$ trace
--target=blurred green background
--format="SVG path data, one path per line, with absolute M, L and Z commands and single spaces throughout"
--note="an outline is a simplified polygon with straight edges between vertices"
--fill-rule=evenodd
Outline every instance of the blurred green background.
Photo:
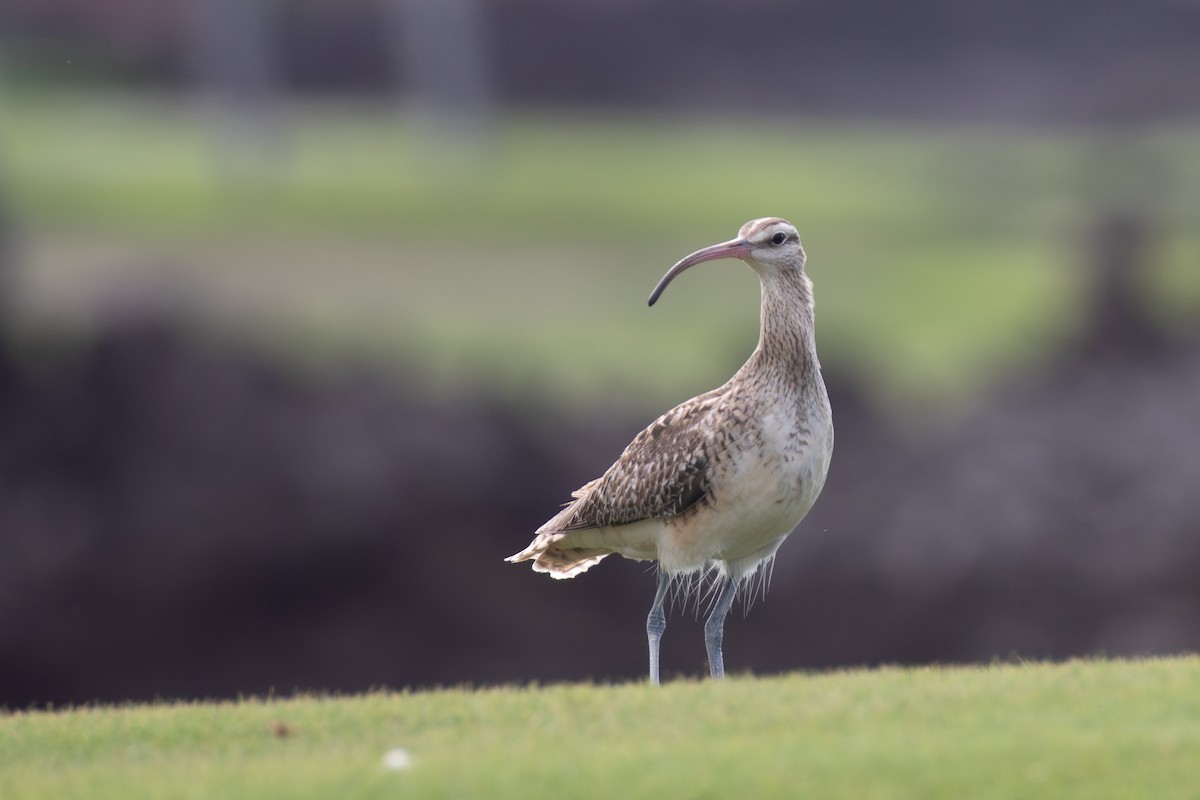
M 98 308 L 136 285 L 186 298 L 242 335 L 265 339 L 290 359 L 307 362 L 361 355 L 420 369 L 435 386 L 483 383 L 560 402 L 603 403 L 633 393 L 652 405 L 681 398 L 719 380 L 754 346 L 758 289 L 747 271 L 715 267 L 674 288 L 669 302 L 651 313 L 642 302 L 659 275 L 684 252 L 731 235 L 745 218 L 781 214 L 800 225 L 818 289 L 821 343 L 827 362 L 854 373 L 890 404 L 963 402 L 1015 367 L 1035 363 L 1079 330 L 1091 293 L 1085 252 L 1088 229 L 1105 212 L 1132 208 L 1152 216 L 1155 254 L 1144 290 L 1156 317 L 1173 326 L 1200 308 L 1200 131 L 1188 123 L 1163 123 L 1125 134 L 1079 126 L 1061 130 L 778 117 L 514 110 L 499 112 L 486 133 L 466 142 L 431 142 L 401 109 L 319 99 L 288 100 L 266 142 L 243 143 L 248 152 L 231 153 L 217 121 L 185 98 L 122 94 L 105 87 L 90 91 L 12 91 L 4 106 L 3 150 L 11 205 L 28 230 L 28 266 L 19 278 L 20 307 L 34 319 L 61 318 L 84 324 Z
M 26 231 L 26 262 L 17 280 L 18 310 L 33 320 L 64 319 L 81 325 L 125 291 L 172 294 L 300 362 L 363 354 L 420 369 L 434 386 L 479 383 L 585 404 L 631 393 L 658 404 L 693 393 L 723 376 L 755 342 L 756 288 L 748 273 L 716 268 L 673 289 L 670 302 L 650 314 L 641 302 L 665 267 L 704 242 L 724 239 L 748 217 L 785 215 L 802 229 L 819 298 L 825 360 L 860 376 L 887 404 L 965 402 L 1015 366 L 1028 365 L 1079 331 L 1091 293 L 1086 236 L 1106 212 L 1134 212 L 1152 229 L 1153 255 L 1142 292 L 1163 325 L 1176 325 L 1200 309 L 1200 131 L 1193 120 L 1170 119 L 1108 125 L 832 118 L 810 114 L 667 109 L 489 107 L 484 120 L 429 120 L 401 98 L 275 95 L 249 122 L 233 118 L 211 97 L 92 78 L 69 60 L 53 63 L 55 75 L 15 70 L 3 97 L 0 145 L 8 204 Z

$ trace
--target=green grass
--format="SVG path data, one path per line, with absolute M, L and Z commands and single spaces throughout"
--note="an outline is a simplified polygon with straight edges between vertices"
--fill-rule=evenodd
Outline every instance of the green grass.
M 18 713 L 0 717 L 0 795 L 9 800 L 52 798 L 210 797 L 641 798 L 817 797 L 822 798 L 1193 798 L 1200 771 L 1200 659 L 1183 657 L 1141 661 L 1096 661 L 959 668 L 886 669 L 762 678 L 737 677 L 722 683 L 679 681 L 657 689 L 643 684 L 441 691 L 209 704 L 173 704 Z M 386 770 L 381 759 L 391 748 L 404 748 L 412 757 L 407 770 Z
M 1155 228 L 1148 298 L 1170 325 L 1200 313 L 1200 126 L 1181 122 L 1117 136 L 1097 130 L 1034 131 L 832 122 L 807 119 L 738 120 L 701 124 L 692 119 L 515 114 L 502 116 L 478 148 L 424 136 L 411 118 L 378 107 L 299 103 L 283 108 L 271 147 L 232 147 L 212 118 L 180 101 L 102 94 L 11 97 L 0 132 L 0 175 L 31 232 L 31 269 L 22 285 L 33 314 L 84 317 L 113 283 L 169 286 L 217 314 L 220 326 L 251 316 L 261 322 L 258 334 L 292 357 L 338 359 L 361 353 L 411 365 L 431 384 L 488 383 L 512 393 L 607 404 L 631 393 L 654 407 L 719 383 L 754 344 L 756 291 L 745 271 L 711 266 L 677 283 L 652 313 L 643 298 L 666 267 L 692 249 L 732 235 L 744 219 L 763 214 L 786 215 L 801 227 L 817 287 L 819 336 L 826 367 L 854 373 L 885 396 L 922 401 L 968 396 L 1016 365 L 1035 363 L 1078 329 L 1086 297 L 1084 232 L 1104 208 L 1144 208 Z

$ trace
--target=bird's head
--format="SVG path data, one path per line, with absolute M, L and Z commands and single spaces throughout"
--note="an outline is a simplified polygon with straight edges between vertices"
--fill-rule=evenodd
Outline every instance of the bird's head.
M 796 227 L 781 218 L 770 217 L 752 220 L 743 225 L 734 239 L 698 250 L 679 261 L 661 278 L 649 298 L 649 305 L 653 306 L 670 282 L 683 271 L 701 262 L 719 259 L 741 259 L 763 277 L 789 270 L 802 270 L 805 262 L 805 256 Z

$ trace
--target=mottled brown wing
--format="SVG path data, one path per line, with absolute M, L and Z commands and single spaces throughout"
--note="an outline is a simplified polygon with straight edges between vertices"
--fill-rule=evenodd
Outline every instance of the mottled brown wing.
M 709 489 L 709 472 L 711 455 L 709 415 L 723 394 L 718 389 L 691 400 L 669 411 L 636 436 L 619 458 L 604 474 L 575 493 L 577 500 L 568 507 L 561 530 L 565 531 L 632 523 L 640 520 L 675 516 L 703 500 Z

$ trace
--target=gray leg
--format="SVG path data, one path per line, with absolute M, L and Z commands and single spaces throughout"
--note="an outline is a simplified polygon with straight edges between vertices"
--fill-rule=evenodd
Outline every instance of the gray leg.
M 649 648 L 649 670 L 651 683 L 657 686 L 660 682 L 659 657 L 659 648 L 661 639 L 666 627 L 666 615 L 664 609 L 664 600 L 669 584 L 669 576 L 660 567 L 658 577 L 658 583 L 652 606 L 647 619 L 647 632 Z
M 723 628 L 725 619 L 736 595 L 738 582 L 735 578 L 727 577 L 720 590 L 712 611 L 705 624 L 705 641 L 710 667 L 710 673 L 713 678 L 724 678 L 724 670 L 722 646 L 723 640 Z

